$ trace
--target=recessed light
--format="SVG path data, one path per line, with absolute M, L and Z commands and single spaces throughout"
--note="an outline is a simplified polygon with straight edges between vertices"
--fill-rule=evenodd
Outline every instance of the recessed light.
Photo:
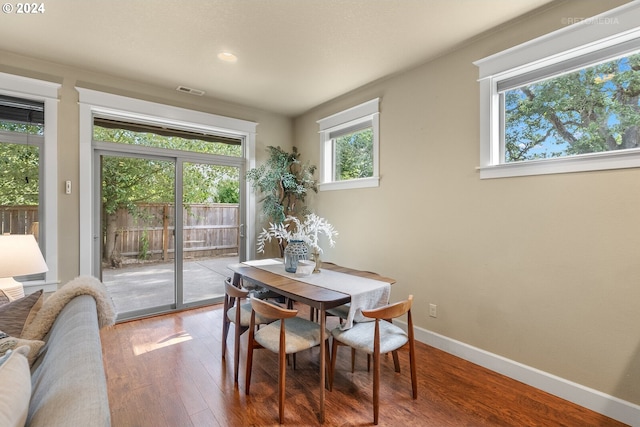
M 225 62 L 234 63 L 238 60 L 237 56 L 230 52 L 229 52 L 223 51 L 225 52 L 220 52 L 217 56 L 219 59 Z

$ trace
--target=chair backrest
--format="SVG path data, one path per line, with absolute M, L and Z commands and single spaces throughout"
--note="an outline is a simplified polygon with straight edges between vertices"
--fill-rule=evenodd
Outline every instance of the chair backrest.
M 263 300 L 251 297 L 251 304 L 254 311 L 259 314 L 266 318 L 279 319 L 284 319 L 294 317 L 298 314 L 298 310 L 287 309 Z
M 399 317 L 405 314 L 405 313 L 409 313 L 409 318 L 413 299 L 413 295 L 409 295 L 407 299 L 399 302 L 375 309 L 362 311 L 363 316 L 376 319 L 391 319 Z
M 225 294 L 232 298 L 247 298 L 249 294 L 248 290 L 240 288 L 231 283 L 230 277 L 225 280 Z

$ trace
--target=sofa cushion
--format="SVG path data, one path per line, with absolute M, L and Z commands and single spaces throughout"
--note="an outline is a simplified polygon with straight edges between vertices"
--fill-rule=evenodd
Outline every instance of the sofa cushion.
M 34 318 L 37 311 L 41 308 L 43 301 L 43 291 L 41 290 L 24 297 L 13 301 L 7 304 L 0 305 L 0 329 L 9 335 L 15 337 L 20 337 L 25 326 Z
M 29 348 L 28 354 L 26 356 L 31 366 L 38 355 L 42 347 L 45 343 L 43 341 L 35 340 L 29 340 L 13 337 L 0 330 L 0 355 L 5 355 L 8 351 L 17 349 L 18 347 L 25 346 Z
M 15 350 L 10 351 L 8 355 L 0 365 L 0 385 L 2 392 L 0 395 L 0 425 L 8 427 L 20 426 L 24 426 L 27 416 L 31 393 L 31 377 L 27 358 L 25 357 L 29 350 L 27 347 L 20 347 Z
M 11 301 L 4 291 L 1 288 L 0 290 L 0 306 L 8 303 Z

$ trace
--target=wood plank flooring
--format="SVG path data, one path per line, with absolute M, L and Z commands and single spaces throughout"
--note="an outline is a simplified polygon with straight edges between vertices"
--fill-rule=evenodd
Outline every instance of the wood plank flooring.
M 265 350 L 255 351 L 250 397 L 244 394 L 244 353 L 246 349 L 246 336 L 242 336 L 242 346 L 239 388 L 233 386 L 233 331 L 230 332 L 228 353 L 224 361 L 221 357 L 221 327 L 222 305 L 208 307 L 119 324 L 101 332 L 113 427 L 170 427 L 267 426 L 278 425 L 277 362 L 276 356 Z M 423 344 L 416 343 L 418 366 L 418 400 L 412 400 L 407 353 L 400 352 L 401 374 L 394 373 L 392 357 L 382 357 L 380 426 L 619 426 L 623 424 Z M 350 373 L 350 351 L 343 346 L 339 350 L 333 391 L 326 393 L 326 426 L 357 426 L 372 425 L 372 373 L 366 370 L 366 356 L 357 355 L 355 373 Z M 298 354 L 296 370 L 287 367 L 285 426 L 319 426 L 318 417 L 319 353 L 317 348 Z M 335 325 L 335 319 L 329 319 L 328 325 Z

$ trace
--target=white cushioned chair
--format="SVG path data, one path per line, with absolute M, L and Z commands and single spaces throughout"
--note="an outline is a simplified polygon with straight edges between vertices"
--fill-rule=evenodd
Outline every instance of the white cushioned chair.
M 400 366 L 397 351 L 402 348 L 408 348 L 410 356 L 410 364 L 412 388 L 412 398 L 417 399 L 417 384 L 413 326 L 411 312 L 413 295 L 410 295 L 407 300 L 371 310 L 363 310 L 361 314 L 376 321 L 355 323 L 351 329 L 342 330 L 339 326 L 332 330 L 333 341 L 330 373 L 333 378 L 338 346 L 344 345 L 373 356 L 374 368 L 373 396 L 374 424 L 378 425 L 380 376 L 380 355 L 391 352 L 393 356 L 395 371 L 400 373 Z M 407 318 L 407 332 L 392 323 L 391 319 L 400 317 L 406 314 Z M 352 371 L 353 369 L 353 356 L 352 358 Z M 334 384 L 332 378 L 330 384 Z
M 240 275 L 234 275 L 233 282 L 231 278 L 225 279 L 225 289 L 223 319 L 222 354 L 222 359 L 225 359 L 226 353 L 226 343 L 231 322 L 235 325 L 234 330 L 234 384 L 238 383 L 240 343 L 240 336 L 249 328 L 252 310 L 251 303 L 244 300 L 249 296 L 249 291 L 241 288 Z M 275 319 L 268 319 L 261 316 L 256 316 L 256 324 L 264 324 L 269 323 Z
M 278 383 L 279 407 L 279 423 L 284 423 L 284 400 L 285 394 L 286 360 L 287 355 L 296 353 L 322 344 L 320 325 L 309 320 L 297 317 L 298 310 L 286 309 L 252 297 L 250 301 L 253 309 L 250 322 L 248 352 L 247 356 L 245 393 L 249 395 L 250 387 L 253 353 L 254 349 L 264 348 L 279 355 L 279 379 Z M 257 315 L 267 318 L 274 318 L 279 319 L 257 330 Z M 325 349 L 327 360 L 329 356 L 329 348 L 328 339 L 324 339 Z M 326 331 L 325 337 L 329 337 L 329 331 Z M 327 365 L 328 371 L 331 366 Z

